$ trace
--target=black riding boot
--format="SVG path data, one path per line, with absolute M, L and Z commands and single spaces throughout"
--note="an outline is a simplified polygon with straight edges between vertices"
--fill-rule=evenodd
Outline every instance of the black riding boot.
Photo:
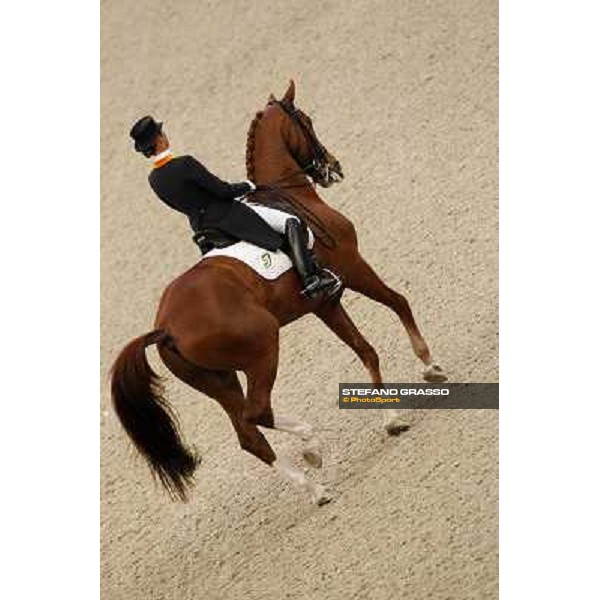
M 301 280 L 303 288 L 302 294 L 309 298 L 314 298 L 327 289 L 327 295 L 331 296 L 338 292 L 342 285 L 341 280 L 333 273 L 327 269 L 321 269 L 318 264 L 315 258 L 307 247 L 307 237 L 305 233 L 303 225 L 295 218 L 289 218 L 286 223 L 285 233 L 290 250 L 291 259 L 296 270 Z

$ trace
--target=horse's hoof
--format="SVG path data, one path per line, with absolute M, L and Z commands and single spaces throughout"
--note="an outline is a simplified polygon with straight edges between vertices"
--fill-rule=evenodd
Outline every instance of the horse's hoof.
M 389 436 L 396 436 L 410 428 L 410 424 L 403 420 L 399 417 L 395 416 L 388 421 L 385 425 L 385 428 Z
M 309 444 L 305 447 L 303 451 L 302 456 L 304 460 L 310 467 L 318 469 L 321 468 L 323 463 L 321 451 L 318 443 L 314 442 Z
M 323 506 L 332 502 L 333 498 L 329 495 L 324 495 L 317 499 L 317 503 L 316 501 L 317 506 Z
M 443 370 L 439 365 L 435 364 L 431 364 L 424 370 L 423 375 L 424 380 L 431 383 L 443 383 L 448 379 Z
M 329 494 L 323 486 L 317 484 L 313 499 L 314 503 L 318 506 L 322 506 L 332 502 L 333 498 L 331 494 Z

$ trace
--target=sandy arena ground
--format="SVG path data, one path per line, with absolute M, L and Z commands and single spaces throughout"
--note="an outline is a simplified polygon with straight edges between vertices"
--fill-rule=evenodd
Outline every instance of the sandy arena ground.
M 185 218 L 169 210 L 153 197 L 146 180 L 148 166 L 130 147 L 127 130 L 135 119 L 148 112 L 166 121 L 175 151 L 195 154 L 224 179 L 243 179 L 246 128 L 271 91 L 280 97 L 291 75 L 297 80 L 297 104 L 315 117 L 317 133 L 342 162 L 347 179 L 321 195 L 356 223 L 363 253 L 389 284 L 406 294 L 435 356 L 454 381 L 490 382 L 498 379 L 497 252 L 497 9 L 495 1 L 381 0 L 279 2 L 103 0 L 102 5 L 102 404 L 101 408 L 102 588 L 103 600 L 290 599 L 484 599 L 497 597 L 498 414 L 490 411 L 428 411 L 409 415 L 414 427 L 397 439 L 385 436 L 379 411 L 339 411 L 336 398 L 338 381 L 365 381 L 368 377 L 358 359 L 311 316 L 283 330 L 280 370 L 274 393 L 274 406 L 322 427 L 326 451 L 324 469 L 311 474 L 331 488 L 336 501 L 320 509 L 239 448 L 222 409 L 169 376 L 168 393 L 181 418 L 186 437 L 204 456 L 190 503 L 174 504 L 154 485 L 144 463 L 135 456 L 110 406 L 106 374 L 119 349 L 130 339 L 151 329 L 157 303 L 164 285 L 198 259 Z M 420 366 L 395 315 L 370 301 L 347 292 L 343 303 L 379 352 L 387 381 L 420 381 Z M 277 432 L 269 436 L 278 452 L 298 456 L 300 442 Z M 152 348 L 150 360 L 163 375 L 167 373 Z

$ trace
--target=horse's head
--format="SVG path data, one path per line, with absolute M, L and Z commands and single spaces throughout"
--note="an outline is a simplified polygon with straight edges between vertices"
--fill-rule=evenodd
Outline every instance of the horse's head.
M 341 181 L 344 177 L 340 163 L 333 154 L 328 151 L 318 138 L 315 132 L 311 118 L 295 105 L 295 83 L 291 80 L 289 86 L 281 100 L 277 100 L 272 94 L 269 98 L 269 105 L 277 105 L 282 112 L 282 132 L 289 151 L 300 166 L 316 183 L 324 187 L 328 187 L 337 182 Z

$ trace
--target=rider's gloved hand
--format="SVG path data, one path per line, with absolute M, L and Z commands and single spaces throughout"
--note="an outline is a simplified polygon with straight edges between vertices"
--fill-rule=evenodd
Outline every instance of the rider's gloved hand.
M 243 182 L 249 185 L 250 189 L 247 193 L 246 191 L 242 196 L 235 197 L 234 200 L 238 201 L 242 201 L 246 200 L 248 196 L 256 192 L 257 190 L 257 186 L 250 180 L 246 180 Z
M 250 180 L 244 180 L 249 185 L 251 189 L 242 196 L 234 198 L 236 200 L 241 201 L 247 199 L 247 197 L 255 193 L 273 191 L 272 187 L 268 185 L 258 185 Z

